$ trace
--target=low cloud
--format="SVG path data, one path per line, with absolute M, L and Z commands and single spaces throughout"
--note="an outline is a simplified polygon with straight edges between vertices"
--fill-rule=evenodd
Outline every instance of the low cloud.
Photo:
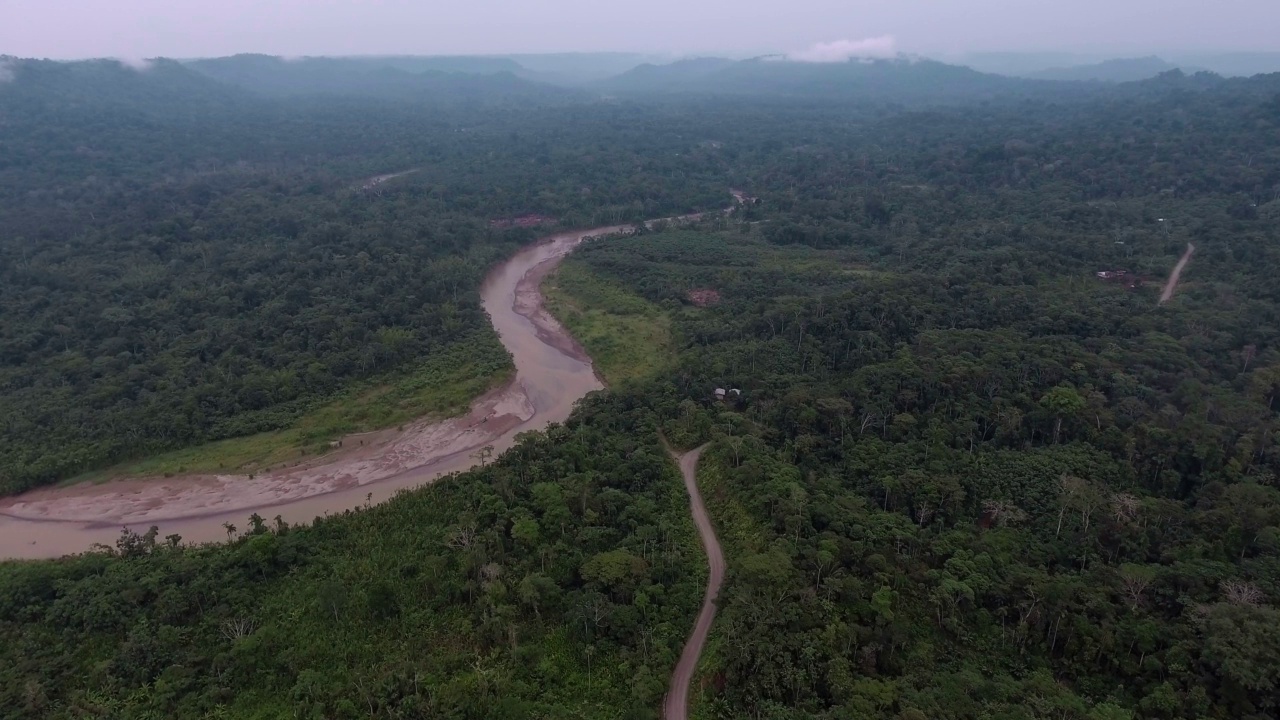
M 13 81 L 16 77 L 16 63 L 6 58 L 0 58 L 0 83 L 7 83 Z
M 153 60 L 140 58 L 122 57 L 117 57 L 115 60 L 126 67 L 141 72 L 149 70 L 153 67 Z
M 819 63 L 835 63 L 846 62 L 853 59 L 874 58 L 892 58 L 897 55 L 895 37 L 886 35 L 878 37 L 855 40 L 842 39 L 837 41 L 816 43 L 808 48 L 788 54 L 787 59 L 796 62 Z

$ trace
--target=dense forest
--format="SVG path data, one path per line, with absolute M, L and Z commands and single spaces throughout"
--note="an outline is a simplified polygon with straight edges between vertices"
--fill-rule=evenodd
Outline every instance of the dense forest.
M 173 64 L 140 76 L 148 93 L 91 114 L 83 111 L 86 79 L 69 70 L 44 95 L 19 82 L 0 86 L 0 159 L 0 398 L 6 407 L 0 477 L 11 492 L 157 450 L 284 426 L 352 383 L 392 377 L 450 349 L 495 348 L 476 294 L 485 268 L 540 232 L 492 222 L 535 212 L 579 227 L 723 206 L 726 187 L 747 193 L 740 212 L 588 243 L 561 270 L 555 303 L 611 383 L 564 424 L 530 436 L 493 463 L 381 504 L 295 528 L 254 515 L 210 548 L 127 532 L 114 547 L 54 562 L 0 564 L 0 717 L 656 717 L 669 673 L 700 602 L 706 570 L 677 474 L 661 445 L 710 446 L 698 473 L 730 566 L 693 710 L 699 718 L 1272 718 L 1280 716 L 1280 330 L 1275 273 L 1280 257 L 1280 78 L 1168 74 L 1141 83 L 1044 93 L 991 85 L 929 105 L 915 66 L 899 93 L 779 102 L 776 94 L 682 92 L 626 102 L 572 94 L 443 103 L 264 97 Z M 1190 242 L 1197 250 L 1171 302 L 1159 304 L 1160 285 Z M 416 172 L 366 190 L 366 177 L 410 169 Z M 128 87 L 134 70 L 99 66 Z
M 1280 377 L 1274 286 L 1278 199 L 1275 100 L 1195 109 L 1195 129 L 1159 115 L 1189 110 L 1164 97 L 1129 105 L 1124 143 L 1096 133 L 1103 120 L 1035 129 L 1022 111 L 984 130 L 962 127 L 963 117 L 911 114 L 878 127 L 895 149 L 888 163 L 823 148 L 755 184 L 762 198 L 741 224 L 589 245 L 571 261 L 652 304 L 674 311 L 674 335 L 683 341 L 669 381 L 650 381 L 646 393 L 683 399 L 666 421 L 668 436 L 688 446 L 714 439 L 702 476 L 731 563 L 703 705 L 707 717 L 1274 717 L 1280 710 L 1280 640 L 1275 603 L 1280 594 L 1280 448 L 1275 441 Z M 1198 245 L 1194 269 L 1170 305 L 1158 306 L 1159 286 L 1189 241 Z M 1126 269 L 1144 282 L 1107 282 L 1094 276 L 1105 269 Z M 715 387 L 741 389 L 726 405 L 710 402 Z M 938 136 L 970 134 L 970 144 L 938 147 Z M 689 308 L 698 291 L 717 293 L 711 307 Z M 1185 135 L 1183 143 L 1159 139 L 1170 130 Z
M 256 516 L 247 520 L 235 543 L 196 551 L 147 534 L 123 536 L 109 554 L 90 554 L 73 561 L 0 565 L 0 717 L 198 718 L 207 717 L 436 717 L 440 718 L 607 717 L 649 717 L 659 703 L 706 577 L 679 477 L 658 444 L 650 413 L 639 398 L 626 404 L 587 405 L 573 422 L 530 439 L 495 463 L 432 488 L 296 529 Z
M 718 288 L 720 305 L 676 313 L 675 334 L 686 342 L 672 380 L 650 383 L 647 395 L 685 399 L 666 413 L 667 435 L 689 446 L 714 439 L 701 478 L 730 557 L 730 579 L 722 598 L 715 656 L 708 666 L 710 717 L 858 717 L 918 710 L 928 717 L 1204 717 L 1272 717 L 1280 649 L 1271 599 L 1280 591 L 1280 501 L 1273 397 L 1279 390 L 1271 329 L 1259 331 L 1243 311 L 1222 318 L 1218 296 L 1180 298 L 1178 309 L 1156 309 L 1155 292 L 1046 272 L 1033 279 L 978 286 L 956 284 L 888 262 L 867 265 L 844 253 L 775 251 L 763 237 L 685 232 L 587 248 L 577 260 L 653 303 L 672 305 L 694 288 Z M 726 406 L 707 402 L 716 386 L 742 389 Z
M 606 107 L 590 118 L 565 117 L 566 108 L 536 112 L 504 105 L 473 113 L 443 109 L 424 117 L 408 106 L 389 107 L 381 119 L 347 101 L 281 106 L 214 84 L 176 64 L 161 64 L 142 73 L 105 61 L 85 64 L 27 63 L 1 92 L 0 118 L 7 126 L 0 159 L 0 392 L 7 410 L 0 420 L 7 441 L 0 450 L 0 492 L 11 493 L 161 450 L 285 427 L 353 381 L 401 373 L 453 346 L 500 353 L 478 302 L 478 286 L 490 266 L 536 236 L 535 229 L 501 227 L 504 219 L 536 213 L 573 228 L 724 206 L 724 161 L 699 148 L 697 140 L 633 124 L 654 113 Z M 368 176 L 414 169 L 414 173 L 365 190 Z M 110 103 L 92 103 L 105 84 L 123 89 Z M 656 116 L 652 122 L 669 127 L 676 121 Z

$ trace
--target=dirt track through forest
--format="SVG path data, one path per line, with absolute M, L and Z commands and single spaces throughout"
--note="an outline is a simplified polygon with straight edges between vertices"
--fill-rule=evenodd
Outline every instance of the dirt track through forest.
M 374 190 L 379 186 L 391 180 L 406 176 L 420 171 L 420 167 L 396 173 L 387 174 L 376 176 L 369 178 L 362 183 L 360 187 L 363 190 Z
M 1164 288 L 1159 301 L 1160 306 L 1166 303 L 1172 298 L 1180 280 L 1182 274 L 1192 257 L 1195 251 L 1195 245 L 1188 243 L 1187 249 L 1173 270 Z
M 254 512 L 269 520 L 277 516 L 292 524 L 386 500 L 400 491 L 432 482 L 443 475 L 464 471 L 478 464 L 477 451 L 489 446 L 496 456 L 515 444 L 516 435 L 567 420 L 577 400 L 603 387 L 585 353 L 561 325 L 544 310 L 540 280 L 587 238 L 627 232 L 631 227 L 623 225 L 557 234 L 520 251 L 492 271 L 481 288 L 482 302 L 502 343 L 512 355 L 517 374 L 508 384 L 477 399 L 467 415 L 442 421 L 420 420 L 403 431 L 388 430 L 360 436 L 363 444 L 344 443 L 344 448 L 308 462 L 252 476 L 220 474 L 124 479 L 101 484 L 43 488 L 17 497 L 0 499 L 0 559 L 56 557 L 85 551 L 97 543 L 113 545 L 125 526 L 139 533 L 157 525 L 161 537 L 177 533 L 187 542 L 213 542 L 227 539 L 226 523 L 242 527 Z M 675 222 L 700 218 L 698 214 L 664 219 Z
M 709 577 L 702 605 L 691 634 L 687 641 L 671 678 L 669 689 L 664 701 L 663 716 L 665 720 L 688 720 L 688 696 L 694 675 L 716 613 L 716 601 L 723 582 L 725 570 L 725 559 L 700 493 L 697 483 L 696 474 L 698 462 L 704 450 L 704 446 L 681 456 L 672 451 L 672 456 L 679 465 L 690 500 L 692 514 L 707 557 L 709 568 Z

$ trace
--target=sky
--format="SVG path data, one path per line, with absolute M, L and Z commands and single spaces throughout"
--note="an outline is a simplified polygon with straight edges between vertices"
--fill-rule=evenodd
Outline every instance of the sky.
M 1280 0 L 630 0 L 190 0 L 0 0 L 0 55 L 65 59 L 91 57 L 208 57 L 252 51 L 279 55 L 472 54 L 616 50 L 660 54 L 728 54 L 787 53 L 798 59 L 826 59 L 846 53 L 877 55 L 900 52 L 934 56 L 993 51 L 1076 51 L 1128 55 L 1163 51 L 1280 51 Z

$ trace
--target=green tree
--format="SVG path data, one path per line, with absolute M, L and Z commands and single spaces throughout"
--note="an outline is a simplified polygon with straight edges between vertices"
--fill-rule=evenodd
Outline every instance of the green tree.
M 1054 417 L 1053 443 L 1057 443 L 1059 438 L 1063 420 L 1075 416 L 1085 407 L 1085 399 L 1073 388 L 1066 385 L 1061 385 L 1052 389 L 1041 398 L 1040 404 L 1052 413 Z

